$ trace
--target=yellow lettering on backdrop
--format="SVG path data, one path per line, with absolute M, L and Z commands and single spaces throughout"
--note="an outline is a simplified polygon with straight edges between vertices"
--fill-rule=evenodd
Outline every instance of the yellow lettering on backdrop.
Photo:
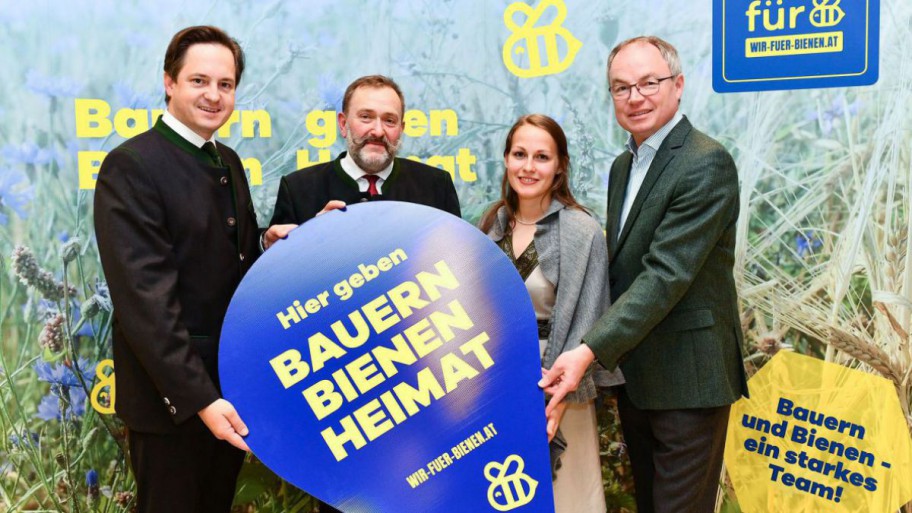
M 87 98 L 77 98 L 74 102 L 74 113 L 77 138 L 103 138 L 115 133 L 124 138 L 130 138 L 149 129 L 152 125 L 163 113 L 162 109 L 144 109 L 122 108 L 113 113 L 113 120 L 111 105 L 103 99 Z M 225 124 L 218 130 L 219 138 L 229 138 L 232 132 L 232 125 L 240 124 L 242 138 L 270 138 L 272 135 L 270 114 L 264 110 L 247 110 L 239 109 L 234 111 Z
M 77 98 L 74 102 L 74 109 L 77 138 L 104 138 L 115 132 L 121 137 L 130 138 L 149 129 L 152 120 L 156 119 L 164 112 L 160 109 L 147 110 L 143 109 L 123 108 L 114 113 L 113 123 L 111 119 L 111 107 L 109 103 L 100 99 L 85 99 Z
M 308 138 L 308 143 L 315 148 L 329 148 L 335 143 L 337 136 L 336 111 L 315 110 L 308 113 L 305 119 L 305 124 L 307 131 L 315 137 Z
M 250 157 L 241 159 L 244 169 L 248 172 L 249 180 L 249 184 L 252 186 L 257 186 L 262 185 L 262 165 L 258 158 Z
M 225 139 L 231 137 L 232 124 L 240 123 L 241 127 L 241 138 L 269 138 L 272 136 L 271 127 L 271 118 L 268 112 L 264 110 L 234 110 L 228 120 L 217 132 L 218 137 Z M 256 128 L 257 135 L 254 134 Z
M 455 182 L 458 179 L 465 182 L 473 182 L 477 180 L 477 174 L 473 169 L 473 165 L 477 164 L 477 157 L 473 154 L 469 148 L 460 148 L 455 156 L 434 155 L 427 158 L 424 162 L 428 165 L 439 168 L 449 173 Z M 406 158 L 418 162 L 423 162 L 422 158 L 413 155 Z
M 77 156 L 78 182 L 80 189 L 87 190 L 95 189 L 97 179 L 97 175 L 103 160 L 108 152 L 98 151 L 78 151 Z
M 332 157 L 329 149 L 320 149 L 317 153 L 317 160 L 311 160 L 309 150 L 302 149 L 296 151 L 296 169 L 303 169 L 319 163 L 325 163 L 331 161 Z
M 110 114 L 111 109 L 109 104 L 103 100 L 95 99 L 77 99 L 75 101 L 75 111 L 76 133 L 77 138 L 96 138 L 105 137 L 111 133 L 113 129 L 113 125 L 108 118 Z

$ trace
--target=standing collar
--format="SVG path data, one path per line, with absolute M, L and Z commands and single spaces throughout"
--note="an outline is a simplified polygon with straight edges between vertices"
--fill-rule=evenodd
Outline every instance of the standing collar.
M 168 111 L 166 109 L 161 116 L 162 121 L 176 133 L 196 147 L 201 148 L 205 142 L 215 142 L 215 133 L 210 139 L 206 140 L 192 130 L 180 121 Z
M 358 166 L 353 159 L 350 152 L 346 152 L 343 158 L 341 159 L 340 164 L 346 174 L 356 181 L 361 178 L 367 173 L 362 170 Z M 378 176 L 381 180 L 387 180 L 392 172 L 395 159 L 393 159 L 387 167 L 374 175 Z

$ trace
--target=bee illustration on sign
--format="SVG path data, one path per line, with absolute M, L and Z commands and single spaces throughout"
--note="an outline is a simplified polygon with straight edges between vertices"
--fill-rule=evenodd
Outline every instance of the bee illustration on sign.
M 115 413 L 115 403 L 116 397 L 115 384 L 114 365 L 112 359 L 106 359 L 98 363 L 96 370 L 96 383 L 93 388 L 90 397 L 90 401 L 93 408 L 99 413 L 109 415 Z M 104 372 L 110 368 L 110 373 Z
M 811 24 L 817 27 L 831 27 L 837 25 L 844 18 L 845 12 L 839 6 L 841 0 L 834 0 L 832 5 L 828 5 L 831 0 L 812 0 L 815 7 L 811 10 L 810 17 Z
M 503 62 L 509 71 L 520 78 L 530 78 L 561 73 L 570 67 L 582 46 L 582 42 L 575 38 L 571 32 L 562 25 L 567 15 L 567 8 L 562 0 L 541 0 L 535 8 L 523 2 L 516 2 L 508 6 L 504 13 L 504 23 L 512 33 L 503 46 Z M 543 26 L 537 25 L 550 6 L 556 9 L 556 15 L 551 23 Z M 525 21 L 518 25 L 513 17 L 518 13 L 525 16 Z M 564 55 L 560 56 L 560 40 L 563 40 L 566 50 Z M 544 57 L 542 53 L 541 43 L 544 43 Z M 517 63 L 517 58 L 522 63 L 525 67 Z
M 503 463 L 491 462 L 486 465 L 484 471 L 486 479 L 491 482 L 488 492 L 488 501 L 495 510 L 503 512 L 510 511 L 530 503 L 534 498 L 538 482 L 523 472 L 525 464 L 523 459 L 517 455 L 509 455 Z

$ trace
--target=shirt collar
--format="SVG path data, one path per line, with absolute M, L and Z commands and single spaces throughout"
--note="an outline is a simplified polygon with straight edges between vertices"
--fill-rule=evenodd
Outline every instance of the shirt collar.
M 352 179 L 356 181 L 362 178 L 367 173 L 361 169 L 360 169 L 351 156 L 351 152 L 346 152 L 345 156 L 341 159 L 340 163 L 342 168 Z M 389 177 L 392 171 L 394 162 L 392 160 L 387 167 L 374 175 L 377 176 L 384 181 Z
M 162 115 L 162 121 L 183 138 L 198 148 L 202 147 L 204 143 L 209 142 L 215 143 L 215 134 L 208 140 L 204 139 L 180 121 L 168 111 L 166 109 Z
M 651 149 L 653 153 L 656 152 L 672 129 L 683 119 L 683 114 L 678 110 L 670 121 L 665 124 L 655 133 L 644 141 L 640 147 L 645 146 Z M 638 148 L 632 134 L 628 136 L 626 144 L 627 149 L 635 156 L 638 156 Z

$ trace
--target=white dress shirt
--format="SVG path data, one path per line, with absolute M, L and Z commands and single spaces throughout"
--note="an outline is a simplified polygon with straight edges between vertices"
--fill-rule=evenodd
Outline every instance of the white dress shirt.
M 200 149 L 206 142 L 211 142 L 215 145 L 215 133 L 207 140 L 203 138 L 188 127 L 166 110 L 162 115 L 162 121 L 179 135 Z
M 351 156 L 350 152 L 347 152 L 340 163 L 342 168 L 358 185 L 360 192 L 366 192 L 369 187 L 369 183 L 364 177 L 367 173 L 360 169 Z M 392 172 L 393 162 L 391 162 L 386 168 L 374 174 L 379 178 L 376 183 L 377 190 L 380 191 L 383 184 Z
M 638 148 L 632 135 L 628 137 L 627 146 L 633 157 L 619 224 L 618 235 L 622 232 L 624 225 L 640 188 L 661 144 L 670 132 L 683 118 L 683 114 L 678 110 L 672 119 L 646 140 Z

